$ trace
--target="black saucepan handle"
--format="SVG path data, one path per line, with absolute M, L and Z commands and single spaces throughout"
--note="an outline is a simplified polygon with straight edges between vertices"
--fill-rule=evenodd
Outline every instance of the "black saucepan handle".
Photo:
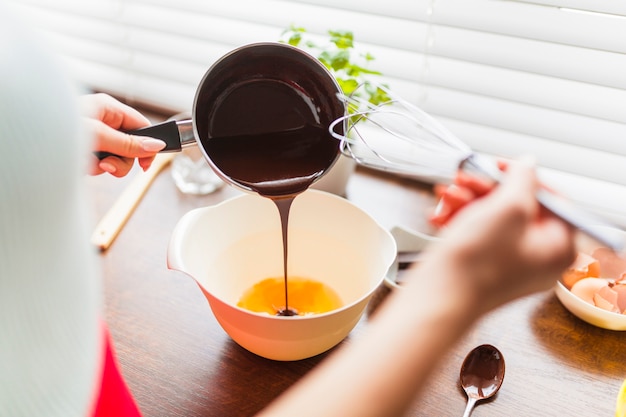
M 182 136 L 183 130 L 181 129 L 181 125 L 190 126 L 190 121 L 186 121 L 180 122 L 175 120 L 171 120 L 143 128 L 125 132 L 134 135 L 147 136 L 162 140 L 166 143 L 166 147 L 158 152 L 176 152 L 181 150 L 184 139 Z M 93 152 L 99 159 L 103 159 L 109 156 L 115 156 L 117 155 L 107 152 L 101 151 Z

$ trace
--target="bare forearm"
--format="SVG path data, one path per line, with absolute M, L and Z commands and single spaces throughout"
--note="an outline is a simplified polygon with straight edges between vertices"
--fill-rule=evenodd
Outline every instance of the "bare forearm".
M 343 416 L 347 415 L 370 416 L 401 415 L 412 402 L 445 351 L 457 340 L 478 316 L 479 312 L 470 308 L 463 302 L 442 302 L 436 294 L 441 294 L 446 281 L 440 276 L 446 272 L 439 268 L 437 275 L 432 275 L 426 268 L 416 273 L 413 278 L 420 281 L 411 284 L 415 287 L 399 290 L 378 310 L 367 331 L 361 338 L 352 341 L 327 359 L 290 391 L 266 410 L 267 416 Z

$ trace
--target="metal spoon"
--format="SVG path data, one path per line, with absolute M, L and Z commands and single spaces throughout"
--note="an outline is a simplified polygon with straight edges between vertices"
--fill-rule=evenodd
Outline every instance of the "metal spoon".
M 467 404 L 463 417 L 469 417 L 476 402 L 493 396 L 500 389 L 505 373 L 505 361 L 500 351 L 492 345 L 485 344 L 477 347 L 468 353 L 462 365 L 460 372 L 460 382 L 468 397 Z

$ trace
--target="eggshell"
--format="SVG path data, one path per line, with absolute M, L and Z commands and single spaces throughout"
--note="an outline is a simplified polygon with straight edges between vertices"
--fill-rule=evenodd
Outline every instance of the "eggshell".
M 610 249 L 604 247 L 600 247 L 593 251 L 592 257 L 598 260 L 601 274 L 595 275 L 607 278 L 619 279 L 626 271 L 626 260 L 617 255 Z
M 595 305 L 594 298 L 595 294 L 599 291 L 604 287 L 608 287 L 609 281 L 605 279 L 601 278 L 597 278 L 587 277 L 589 278 L 584 278 L 578 281 L 572 286 L 571 291 L 574 295 L 578 297 L 584 301 L 592 305 Z
M 626 281 L 622 281 L 625 283 L 621 284 L 618 284 L 613 287 L 613 289 L 617 294 L 618 295 L 617 306 L 619 310 L 622 314 L 626 314 Z
M 600 277 L 600 262 L 594 257 L 582 252 L 578 252 L 576 259 L 562 275 L 562 283 L 570 290 L 574 284 L 583 278 L 592 277 Z
M 613 292 L 612 294 L 611 290 L 605 291 L 608 287 L 602 287 L 598 292 L 593 295 L 593 301 L 595 306 L 604 310 L 616 313 L 620 313 L 619 312 L 613 300 L 616 302 L 618 296 Z

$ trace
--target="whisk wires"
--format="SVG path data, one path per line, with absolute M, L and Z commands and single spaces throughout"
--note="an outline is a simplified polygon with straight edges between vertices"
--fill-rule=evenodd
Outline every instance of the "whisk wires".
M 471 149 L 437 121 L 418 107 L 393 94 L 383 86 L 377 86 L 385 91 L 390 100 L 380 104 L 373 104 L 355 94 L 348 95 L 340 94 L 339 98 L 346 103 L 347 114 L 333 122 L 329 129 L 332 136 L 341 141 L 340 147 L 343 153 L 363 165 L 419 178 L 440 181 L 448 181 L 452 179 L 462 161 L 472 155 Z M 335 127 L 341 124 L 347 126 L 344 132 L 338 134 Z

